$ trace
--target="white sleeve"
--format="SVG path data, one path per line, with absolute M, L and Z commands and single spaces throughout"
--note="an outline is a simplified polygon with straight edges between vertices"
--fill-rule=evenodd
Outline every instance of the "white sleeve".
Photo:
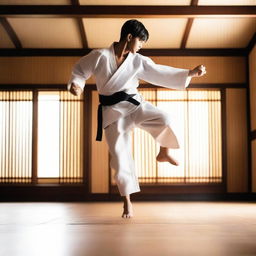
M 160 65 L 155 63 L 149 58 L 141 55 L 142 64 L 141 67 L 140 71 L 138 73 L 138 78 L 155 85 L 161 86 L 172 89 L 176 89 L 181 90 L 186 88 L 189 84 L 192 78 L 188 76 L 189 72 L 189 69 L 183 69 L 171 67 L 170 66 Z
M 86 80 L 90 78 L 91 74 L 92 75 L 95 68 L 97 55 L 95 51 L 91 51 L 89 54 L 83 57 L 76 62 L 72 70 L 71 76 L 68 83 L 67 88 L 69 91 L 72 83 L 78 84 L 81 89 L 84 89 L 85 83 Z

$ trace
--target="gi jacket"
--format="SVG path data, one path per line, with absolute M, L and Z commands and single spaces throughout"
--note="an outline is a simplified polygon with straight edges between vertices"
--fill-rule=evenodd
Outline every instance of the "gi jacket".
M 91 76 L 94 75 L 96 80 L 96 84 L 99 94 L 106 95 L 110 95 L 120 91 L 124 91 L 129 94 L 136 94 L 133 98 L 140 102 L 143 102 L 143 98 L 138 92 L 139 80 L 143 80 L 154 85 L 161 86 L 168 88 L 181 90 L 186 88 L 189 84 L 191 79 L 188 75 L 190 69 L 181 69 L 163 65 L 156 64 L 149 58 L 137 53 L 134 54 L 130 52 L 122 64 L 118 68 L 117 66 L 114 49 L 114 42 L 109 48 L 92 50 L 89 54 L 83 57 L 74 65 L 71 77 L 68 83 L 68 90 L 70 89 L 72 82 L 78 85 L 83 89 L 85 85 L 85 81 Z M 123 101 L 111 106 L 103 106 L 103 129 L 120 118 L 132 113 L 138 106 L 135 105 L 127 101 Z

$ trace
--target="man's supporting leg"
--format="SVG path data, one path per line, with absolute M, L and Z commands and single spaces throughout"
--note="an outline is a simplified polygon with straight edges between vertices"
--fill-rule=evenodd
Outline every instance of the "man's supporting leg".
M 105 131 L 106 138 L 111 156 L 110 166 L 116 171 L 115 178 L 120 194 L 124 200 L 124 209 L 122 217 L 129 218 L 133 216 L 132 209 L 132 205 L 130 199 L 130 194 L 135 193 L 140 191 L 138 180 L 135 173 L 135 167 L 133 157 L 132 158 L 130 131 L 133 127 L 128 117 L 126 118 L 122 118 L 116 122 L 107 127 Z
M 123 197 L 124 199 L 123 212 L 122 217 L 125 218 L 129 218 L 133 217 L 133 211 L 132 204 L 130 200 L 130 195 L 125 196 Z

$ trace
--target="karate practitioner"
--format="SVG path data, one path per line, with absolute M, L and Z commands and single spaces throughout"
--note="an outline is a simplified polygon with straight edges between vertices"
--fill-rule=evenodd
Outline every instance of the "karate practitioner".
M 133 158 L 132 157 L 130 132 L 134 127 L 138 127 L 150 133 L 160 146 L 160 150 L 156 158 L 158 162 L 168 162 L 174 165 L 179 165 L 178 161 L 170 155 L 169 148 L 179 148 L 179 144 L 171 126 L 171 121 L 168 114 L 149 103 L 143 100 L 142 96 L 138 93 L 139 79 L 155 85 L 181 90 L 186 88 L 189 84 L 192 77 L 199 77 L 204 75 L 206 72 L 204 65 L 200 65 L 191 70 L 177 68 L 156 64 L 149 58 L 141 55 L 137 53 L 148 39 L 149 35 L 147 30 L 142 23 L 136 20 L 129 20 L 122 25 L 121 34 L 119 42 L 114 42 L 109 48 L 92 50 L 89 54 L 81 58 L 74 66 L 70 80 L 68 84 L 68 89 L 74 95 L 80 95 L 83 91 L 85 85 L 85 81 L 93 74 L 96 79 L 96 84 L 99 95 L 100 104 L 98 110 L 98 123 L 97 140 L 101 141 L 102 129 L 104 129 L 106 138 L 111 156 L 111 167 L 116 170 L 115 178 L 119 191 L 124 200 L 123 212 L 122 217 L 129 218 L 133 216 L 132 206 L 129 195 L 140 191 L 138 180 L 136 176 Z

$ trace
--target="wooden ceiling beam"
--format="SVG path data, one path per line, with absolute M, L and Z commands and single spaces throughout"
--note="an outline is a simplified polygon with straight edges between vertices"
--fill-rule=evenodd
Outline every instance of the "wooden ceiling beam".
M 1 5 L 0 12 L 0 17 L 4 17 L 8 18 L 15 17 L 52 17 L 57 18 L 70 17 L 102 17 L 111 18 L 115 17 L 119 18 L 146 17 L 158 17 L 191 18 L 214 17 L 256 17 L 256 6 L 124 6 L 88 6 L 82 5 L 78 6 L 66 5 L 40 5 L 42 6 L 34 5 Z
M 189 34 L 190 34 L 191 28 L 194 21 L 194 19 L 193 18 L 189 18 L 187 22 L 185 30 L 181 43 L 181 47 L 179 48 L 183 49 L 187 48 L 186 47 L 187 42 Z
M 15 45 L 16 49 L 22 49 L 22 45 L 16 33 L 12 27 L 11 25 L 6 18 L 4 18 L 0 17 L 0 22 L 4 28 L 7 33 L 9 37 L 13 43 Z
M 256 33 L 254 33 L 254 34 L 249 42 L 247 47 L 246 48 L 246 49 L 248 53 L 249 54 L 253 49 L 256 43 Z
M 81 43 L 82 41 L 83 48 L 88 48 L 88 44 L 87 37 L 86 35 L 84 26 L 82 18 L 77 18 L 77 23 L 79 30 L 81 38 Z M 74 6 L 80 6 L 79 0 L 71 0 L 71 4 Z
M 86 35 L 84 26 L 82 18 L 79 18 L 77 21 L 78 24 L 81 37 L 82 44 L 84 49 L 88 48 L 88 42 L 87 37 Z
M 186 48 L 187 41 L 191 30 L 192 25 L 194 21 L 194 18 L 189 18 L 187 22 L 185 30 L 181 43 L 181 47 L 179 48 L 184 49 Z M 191 6 L 197 6 L 198 4 L 198 0 L 191 0 Z

